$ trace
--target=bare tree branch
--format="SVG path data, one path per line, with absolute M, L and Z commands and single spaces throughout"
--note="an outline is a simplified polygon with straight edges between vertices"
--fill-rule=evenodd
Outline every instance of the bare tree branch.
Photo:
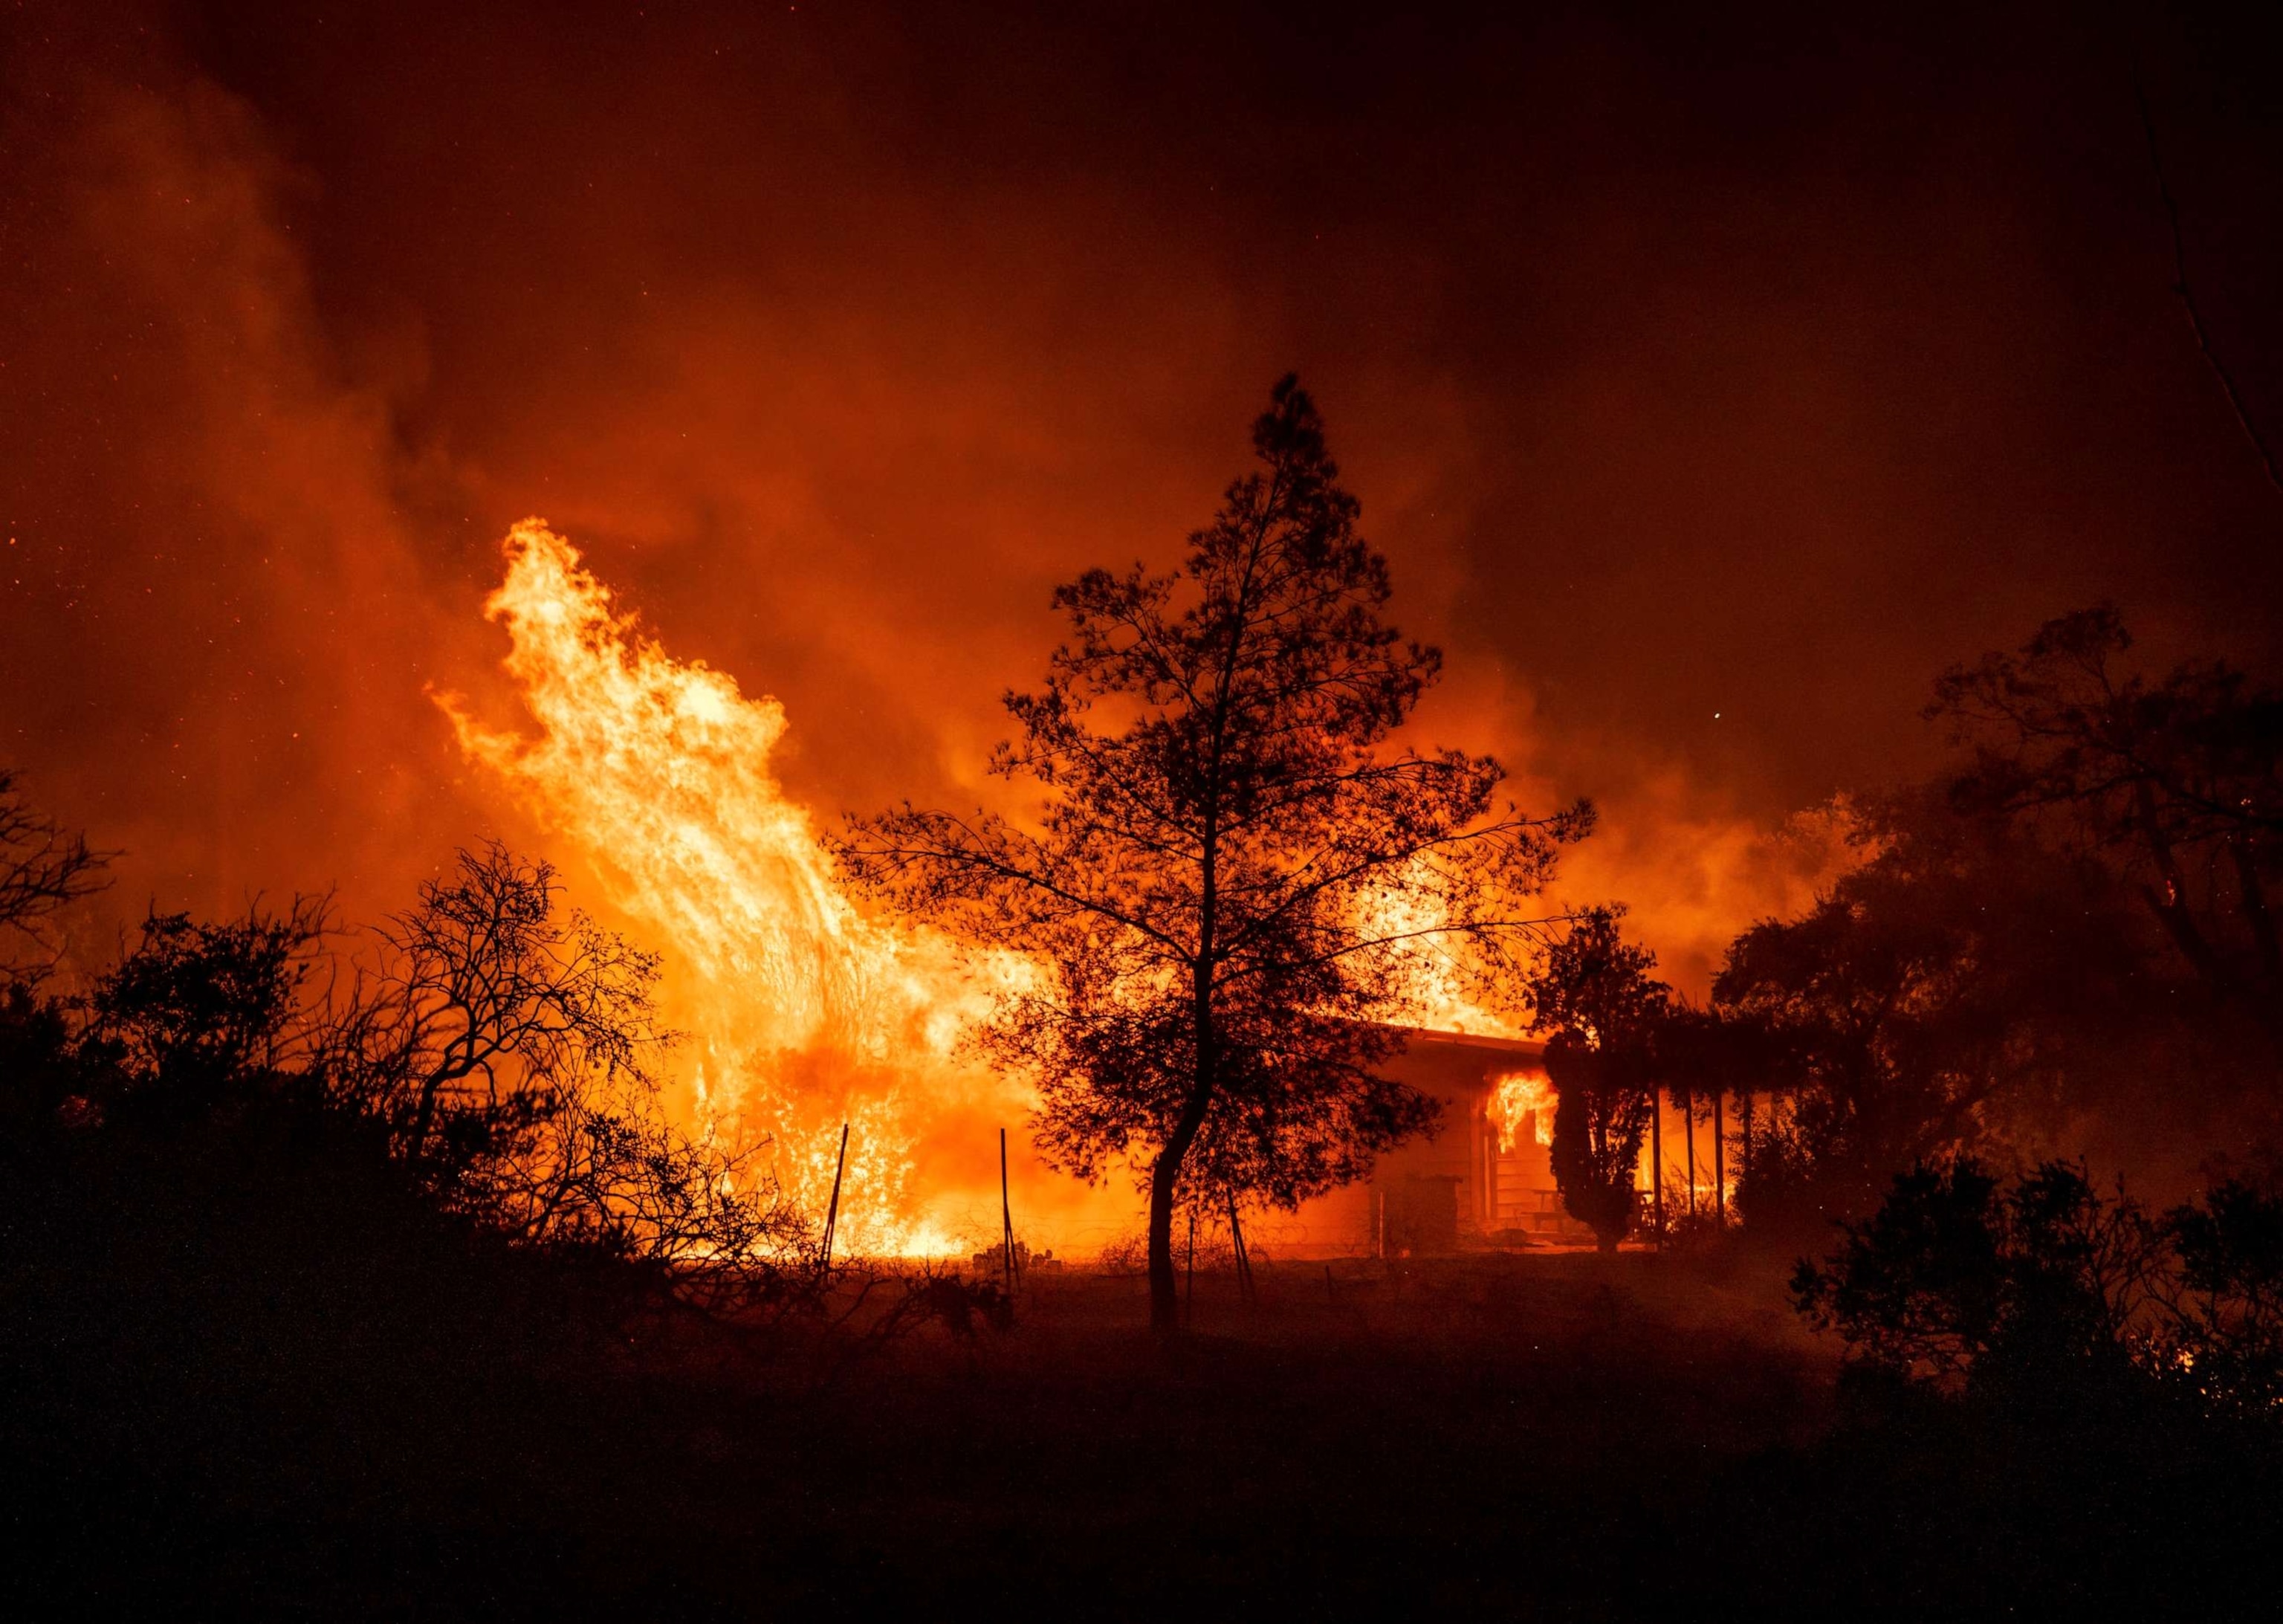
M 56 914 L 71 903 L 100 891 L 108 884 L 105 870 L 116 854 L 91 849 L 82 835 L 69 832 L 27 805 L 15 787 L 15 775 L 0 767 L 0 942 L 12 936 L 27 940 L 42 949 L 53 949 L 45 928 Z

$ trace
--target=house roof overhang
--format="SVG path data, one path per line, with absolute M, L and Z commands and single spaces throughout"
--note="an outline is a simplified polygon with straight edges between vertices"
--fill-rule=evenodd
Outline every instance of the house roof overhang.
M 1446 1031 L 1416 1027 L 1399 1027 L 1391 1028 L 1401 1035 L 1408 1050 L 1457 1050 L 1523 1060 L 1541 1059 L 1545 1052 L 1545 1042 L 1533 1039 L 1516 1039 Z

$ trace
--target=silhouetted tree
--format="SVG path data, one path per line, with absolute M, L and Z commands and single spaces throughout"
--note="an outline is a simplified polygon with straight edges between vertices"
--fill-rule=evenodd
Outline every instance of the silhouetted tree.
M 92 1107 L 85 1074 L 74 1050 L 72 1012 L 67 1006 L 20 980 L 0 986 L 0 1143 L 27 1143 L 57 1128 L 67 1114 L 85 1116 Z
M 1973 1146 L 2002 1127 L 2014 1105 L 2063 1110 L 2072 1089 L 2112 1066 L 2127 1028 L 2152 1001 L 2130 933 L 2117 924 L 2118 902 L 2101 873 L 2083 860 L 2049 852 L 2001 824 L 1958 816 L 1937 799 L 1904 794 L 1866 811 L 1868 860 L 1840 878 L 1799 918 L 1758 923 L 1738 936 L 1713 984 L 1712 1011 L 1751 1041 L 1787 1099 L 1783 1118 L 1769 1123 L 1742 1181 L 1741 1198 L 1756 1222 L 1861 1214 L 1895 1171 Z
M 18 968 L 6 954 L 28 944 L 36 951 L 51 948 L 43 931 L 58 910 L 103 888 L 109 855 L 91 850 L 82 835 L 66 830 L 23 800 L 12 770 L 0 767 L 0 971 Z
M 269 1088 L 307 1057 L 315 1035 L 308 997 L 329 926 L 323 902 L 299 898 L 281 913 L 256 906 L 240 919 L 199 922 L 184 914 L 150 915 L 136 943 L 117 965 L 98 979 L 88 1001 L 90 1019 L 76 1041 L 89 1058 L 116 1075 L 125 1094 L 138 1106 L 186 1120 Z
M 2164 1368 L 2209 1401 L 2240 1414 L 2273 1423 L 2283 1417 L 2283 1196 L 2232 1179 L 2209 1191 L 2201 1202 L 2176 1207 L 2167 1217 L 2168 1231 L 2178 1260 L 2178 1286 L 2168 1300 L 2177 1323 L 2164 1348 Z
M 1951 1391 L 1975 1391 L 2021 1408 L 2065 1409 L 2159 1389 L 2186 1390 L 2211 1407 L 2272 1424 L 2283 1377 L 2283 1199 L 2232 1182 L 2156 1220 L 2123 1191 L 2104 1197 L 2078 1164 L 2045 1162 L 2008 1188 L 1970 1157 L 1898 1174 L 1883 1202 L 1867 1220 L 1844 1224 L 1842 1243 L 1823 1261 L 1802 1261 L 1791 1283 L 1795 1303 L 1813 1325 L 1839 1332 L 1858 1366 Z
M 154 912 L 129 951 L 77 1001 L 46 999 L 19 983 L 0 996 L 0 1128 L 26 1139 L 66 1128 L 114 1143 L 243 1144 L 279 1160 L 272 1174 L 290 1180 L 296 1159 L 341 1156 L 355 1176 L 400 1190 L 432 1214 L 448 1211 L 513 1243 L 643 1268 L 681 1300 L 721 1308 L 801 1306 L 826 1284 L 807 1266 L 813 1229 L 744 1147 L 685 1132 L 663 1114 L 647 1059 L 672 1036 L 655 1023 L 650 995 L 656 961 L 559 904 L 553 871 L 494 845 L 466 854 L 383 932 L 378 964 L 352 964 L 330 953 L 326 905 L 311 898 L 216 923 Z
M 1972 762 L 1951 785 L 1960 808 L 2016 817 L 2116 865 L 2188 965 L 2218 995 L 2248 1003 L 2270 1032 L 2283 1041 L 2283 956 L 2270 894 L 2283 869 L 2283 696 L 2219 661 L 2187 661 L 2158 681 L 2119 667 L 2132 641 L 2116 612 L 2107 605 L 2049 621 L 2017 654 L 1989 653 L 1942 676 L 1928 714 L 1949 722 L 1954 739 L 1972 748 Z
M 1716 1014 L 1760 1029 L 1781 1073 L 1786 1111 L 1755 1149 L 1740 1195 L 1753 1222 L 1861 1214 L 1892 1172 L 2012 1138 L 2046 1142 L 2063 1123 L 2124 1144 L 2202 1141 L 2223 1117 L 2257 1164 L 2283 1132 L 2273 1079 L 2283 1010 L 2272 901 L 2283 821 L 2283 698 L 2219 661 L 2188 661 L 2160 678 L 2129 668 L 2130 637 L 2114 610 L 2104 607 L 2053 620 L 2015 654 L 1991 653 L 1943 675 L 1927 714 L 1945 722 L 1969 759 L 1928 786 L 1861 801 L 1864 859 L 1796 919 L 1760 922 L 1737 937 L 1712 992 Z
M 658 959 L 562 904 L 556 871 L 495 843 L 461 854 L 449 875 L 422 883 L 417 903 L 380 930 L 381 954 L 331 1006 L 311 1063 L 338 1097 L 386 1125 L 397 1154 L 449 1199 L 527 1244 L 568 1246 L 674 1267 L 684 1285 L 725 1300 L 747 1284 L 779 1292 L 783 1264 L 805 1253 L 811 1227 L 753 1164 L 753 1151 L 687 1134 L 661 1113 L 651 1060 L 676 1035 L 657 1023 L 652 998 Z
M 399 1135 L 401 1153 L 413 1164 L 464 1154 L 494 1135 L 520 1131 L 588 1088 L 624 1081 L 641 1089 L 650 1086 L 649 1057 L 673 1039 L 656 1021 L 651 995 L 658 960 L 559 903 L 560 886 L 551 864 L 523 859 L 496 842 L 461 854 L 449 876 L 422 882 L 417 904 L 383 927 L 380 961 L 335 1019 L 334 1068 Z
M 1179 1326 L 1172 1220 L 1191 1152 L 1203 1137 L 1252 1193 L 1288 1201 L 1354 1173 L 1431 1116 L 1424 1100 L 1374 1072 L 1393 1042 L 1369 1018 L 1394 998 L 1406 941 L 1464 939 L 1493 972 L 1539 922 L 1525 902 L 1543 886 L 1558 845 L 1589 826 L 1584 806 L 1540 820 L 1497 805 L 1502 769 L 1488 757 L 1385 747 L 1440 666 L 1435 651 L 1404 642 L 1382 616 L 1390 591 L 1386 564 L 1355 531 L 1358 502 L 1340 487 L 1313 402 L 1287 378 L 1252 432 L 1260 469 L 1237 480 L 1175 574 L 1091 570 L 1055 594 L 1075 636 L 1052 657 L 1043 689 L 1007 699 L 1021 736 L 993 756 L 995 774 L 1034 782 L 1044 796 L 1035 823 L 906 808 L 855 824 L 843 858 L 854 878 L 970 938 L 1035 952 L 1048 969 L 1042 984 L 1006 998 L 984 1042 L 992 1054 L 1040 1081 L 1040 1141 L 1061 1167 L 1088 1177 L 1121 1154 L 1147 1167 L 1152 1323 L 1163 1334 Z
M 1866 1221 L 1846 1223 L 1844 1241 L 1822 1263 L 1803 1260 L 1793 1276 L 1792 1292 L 1798 1309 L 1819 1329 L 1838 1331 L 1854 1358 L 1896 1374 L 1959 1385 L 1991 1346 L 2006 1306 L 2006 1271 L 1998 1177 L 1970 1159 L 1939 1167 L 1922 1166 L 1896 1176 L 1888 1198 Z
M 1621 940 L 1619 907 L 1591 909 L 1550 947 L 1527 982 L 1536 1030 L 1549 1033 L 1545 1064 L 1558 1092 L 1550 1163 L 1568 1211 L 1593 1229 L 1602 1251 L 1613 1251 L 1629 1232 L 1637 1219 L 1637 1177 L 1641 1149 L 1659 1095 L 1658 1032 L 1672 1009 L 1670 988 L 1649 975 L 1656 956 Z

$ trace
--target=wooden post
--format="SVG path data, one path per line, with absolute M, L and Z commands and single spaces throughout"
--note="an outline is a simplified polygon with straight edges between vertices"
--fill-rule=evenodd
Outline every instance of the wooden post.
M 1008 1184 L 1008 1165 L 1006 1131 L 1002 1126 L 999 1132 L 1002 1202 L 1002 1239 L 1005 1286 L 1010 1296 L 1017 1284 L 1017 1275 Z
M 1483 1222 L 1486 1236 L 1497 1233 L 1501 1228 L 1500 1207 L 1500 1199 L 1499 1167 L 1501 1152 L 1500 1135 L 1496 1125 L 1489 1122 L 1485 1113 L 1484 1200 Z
M 1754 1097 L 1752 1089 L 1747 1088 L 1740 1092 L 1740 1106 L 1742 1113 L 1741 1125 L 1741 1163 L 1740 1173 L 1742 1182 L 1748 1182 L 1751 1180 L 1754 1144 Z
M 1652 1089 L 1651 1137 L 1652 1141 L 1652 1205 L 1656 1243 L 1658 1249 L 1662 1250 L 1666 1229 L 1663 1185 L 1663 1167 L 1661 1137 L 1661 1122 L 1664 1093 L 1660 1086 Z
M 1227 1216 L 1231 1233 L 1234 1269 L 1242 1301 L 1251 1305 L 1254 1299 L 1252 1277 L 1239 1221 L 1233 1189 L 1227 1194 Z
M 821 1268 L 829 1270 L 837 1222 L 838 1207 L 840 1198 L 849 1130 L 848 1123 L 844 1121 L 836 1166 L 836 1172 L 822 1240 Z
M 1683 1105 L 1686 1141 L 1686 1169 L 1687 1180 L 1687 1214 L 1692 1219 L 1695 1216 L 1697 1201 L 1696 1191 L 1696 1167 L 1694 1132 L 1695 1122 L 1693 1093 L 1684 1097 Z

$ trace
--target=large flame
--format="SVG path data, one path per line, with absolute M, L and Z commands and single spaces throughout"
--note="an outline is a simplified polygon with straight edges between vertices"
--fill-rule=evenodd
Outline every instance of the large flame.
M 1447 933 L 1448 914 L 1430 886 L 1398 883 L 1375 888 L 1364 896 L 1358 910 L 1357 929 L 1363 937 L 1389 942 L 1391 989 L 1380 1017 L 1392 1024 L 1477 1036 L 1514 1038 L 1523 1035 L 1521 1025 L 1479 1002 L 1464 945 Z
M 691 1036 L 678 1092 L 693 1120 L 719 1132 L 767 1139 L 779 1176 L 794 1199 L 821 1211 L 835 1182 L 840 1125 L 850 1126 L 839 1231 L 861 1245 L 912 1253 L 954 1250 L 958 1217 L 942 1209 L 943 1178 L 921 1179 L 922 1148 L 988 1144 L 992 1125 L 1022 1120 L 1031 1099 L 1018 1082 L 990 1075 L 962 1056 L 959 1040 L 1003 992 L 1038 972 L 1019 955 L 966 949 L 938 933 L 865 916 L 841 889 L 807 811 L 785 797 L 769 766 L 788 721 L 775 698 L 746 696 L 727 673 L 674 659 L 640 630 L 567 542 L 534 518 L 515 525 L 506 542 L 507 574 L 485 606 L 511 642 L 505 664 L 537 729 L 532 737 L 487 727 L 456 695 L 438 695 L 467 756 L 499 775 L 532 815 L 599 878 L 612 902 L 667 956 L 666 1011 Z M 1368 899 L 1360 922 L 1369 935 L 1398 940 L 1390 1022 L 1446 1031 L 1511 1037 L 1515 1025 L 1469 997 L 1470 979 L 1437 933 L 1442 917 L 1419 888 L 1395 886 Z
M 841 1230 L 866 1245 L 924 1251 L 946 1238 L 929 1233 L 913 1175 L 918 1120 L 981 1095 L 1001 1096 L 1000 1120 L 1022 1110 L 1008 1089 L 960 1061 L 957 1038 L 1024 966 L 1010 956 L 962 953 L 943 936 L 868 919 L 840 889 L 806 811 L 785 798 L 769 767 L 787 720 L 775 698 L 745 696 L 728 674 L 671 658 L 624 615 L 569 543 L 534 518 L 516 525 L 506 542 L 508 573 L 485 608 L 511 638 L 507 665 L 539 730 L 534 738 L 487 728 L 453 696 L 440 696 L 468 756 L 498 773 L 543 825 L 572 844 L 601 878 L 612 901 L 670 955 L 670 1012 L 692 1033 L 693 1064 L 685 1077 L 692 1110 L 737 1130 L 769 1136 L 779 1175 L 795 1198 L 821 1209 L 833 1180 L 840 1123 L 851 1124 Z

